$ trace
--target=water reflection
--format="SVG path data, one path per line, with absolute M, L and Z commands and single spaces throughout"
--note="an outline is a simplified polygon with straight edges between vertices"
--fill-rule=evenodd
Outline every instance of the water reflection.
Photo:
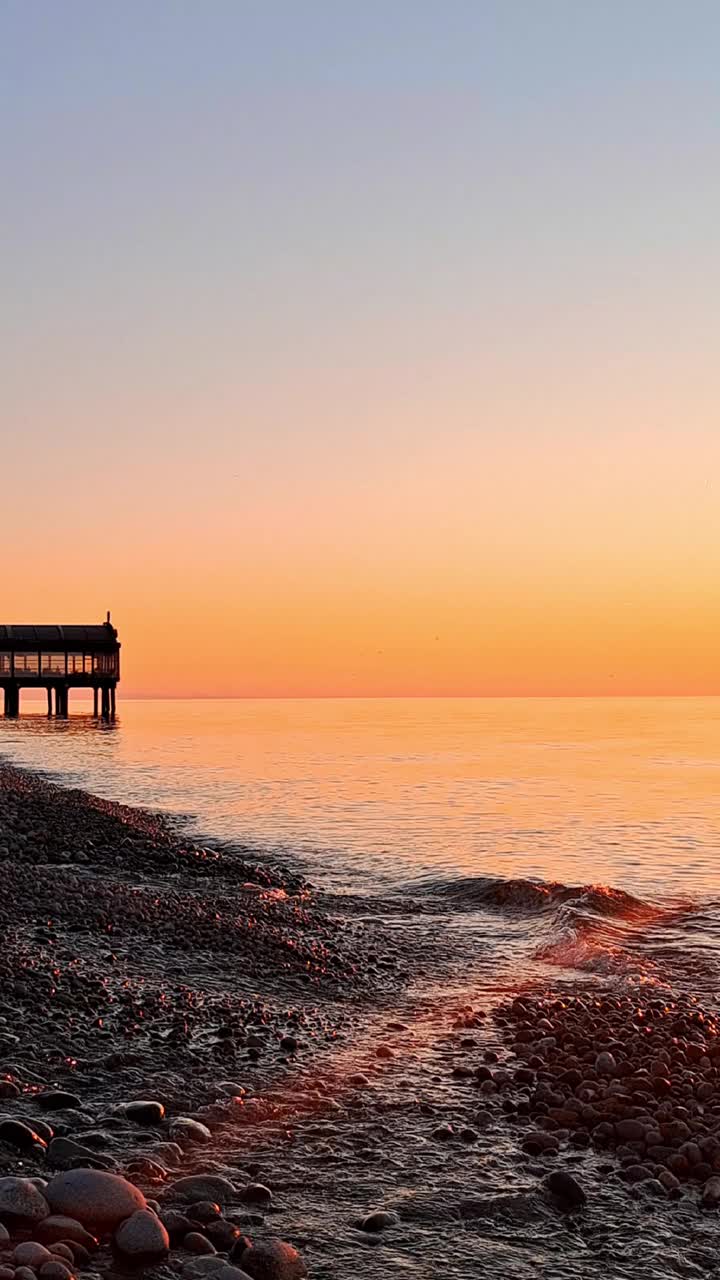
M 605 882 L 640 894 L 706 892 L 717 889 L 716 852 L 720 827 L 720 699 L 541 699 L 329 700 L 123 701 L 116 723 L 101 723 L 83 709 L 65 721 L 49 720 L 41 711 L 0 725 L 0 753 L 114 799 L 194 816 L 199 830 L 303 860 L 313 878 L 334 884 L 421 883 L 428 874 L 523 876 L 573 883 Z

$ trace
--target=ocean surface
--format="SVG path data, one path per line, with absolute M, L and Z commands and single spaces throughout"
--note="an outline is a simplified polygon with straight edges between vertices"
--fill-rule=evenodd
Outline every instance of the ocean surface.
M 41 704 L 27 701 L 19 721 L 0 721 L 0 756 L 118 801 L 185 816 L 201 839 L 229 841 L 300 870 L 321 889 L 387 905 L 390 916 L 399 901 L 416 903 L 419 913 L 452 922 L 461 953 L 463 937 L 483 938 L 483 949 L 515 964 L 521 951 L 536 964 L 638 977 L 712 989 L 720 970 L 720 699 L 614 699 L 120 700 L 117 722 L 102 726 L 78 703 L 67 722 L 47 719 Z

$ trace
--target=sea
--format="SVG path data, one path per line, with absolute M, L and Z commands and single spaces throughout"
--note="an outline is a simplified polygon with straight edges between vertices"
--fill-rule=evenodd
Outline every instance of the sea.
M 120 700 L 117 721 L 103 725 L 80 702 L 67 720 L 49 719 L 40 703 L 26 702 L 21 719 L 0 721 L 0 757 L 113 800 L 169 813 L 201 840 L 235 845 L 259 858 L 300 871 L 319 890 L 393 924 L 412 915 L 443 931 L 442 951 L 457 958 L 455 976 L 472 973 L 472 981 L 506 988 L 518 980 L 592 975 L 603 981 L 642 981 L 710 994 L 717 989 L 720 972 L 720 698 L 564 698 Z

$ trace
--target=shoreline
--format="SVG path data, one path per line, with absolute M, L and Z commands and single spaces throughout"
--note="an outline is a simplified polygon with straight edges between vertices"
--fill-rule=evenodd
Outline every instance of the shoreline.
M 328 914 L 299 874 L 196 843 L 167 818 L 65 787 L 23 767 L 0 761 L 0 931 L 0 1176 L 42 1178 L 80 1165 L 128 1176 L 148 1196 L 199 1166 L 192 1124 L 214 1128 L 253 1110 L 254 1095 L 275 1089 L 309 1065 L 346 1033 L 359 1009 L 372 1006 L 373 988 L 362 963 L 366 931 Z M 157 1098 L 165 1115 L 161 1124 L 142 1127 L 127 1115 L 127 1105 Z M 248 1206 L 239 1191 L 234 1213 L 262 1225 L 262 1202 Z M 51 1114 L 35 1100 L 55 1090 L 69 1095 L 67 1104 Z M 202 1167 L 222 1168 L 216 1146 Z M 24 1140 L 23 1124 L 41 1141 Z
M 399 1275 L 470 1277 L 481 1259 L 519 1280 L 545 1270 L 587 1277 L 631 1262 L 637 1274 L 666 1275 L 671 1231 L 701 1255 L 712 1240 L 720 1203 L 720 1053 L 713 1048 L 720 1021 L 690 997 L 658 998 L 658 990 L 556 976 L 482 992 L 463 969 L 469 945 L 454 964 L 446 918 L 401 903 L 391 921 L 384 900 L 336 900 L 292 871 L 193 841 L 173 819 L 65 787 L 25 768 L 0 761 L 0 1280 L 99 1280 L 149 1265 L 158 1280 L 202 1280 L 209 1266 L 225 1267 L 218 1280 L 296 1280 L 308 1267 L 317 1280 Z M 170 1237 L 157 1257 L 121 1255 L 104 1228 L 85 1257 L 82 1242 L 67 1275 L 23 1271 L 12 1251 L 47 1230 L 7 1213 L 7 1186 L 35 1178 L 34 1188 L 51 1197 L 57 1177 L 125 1177 Z M 288 1253 L 270 1259 L 262 1250 L 279 1235 Z

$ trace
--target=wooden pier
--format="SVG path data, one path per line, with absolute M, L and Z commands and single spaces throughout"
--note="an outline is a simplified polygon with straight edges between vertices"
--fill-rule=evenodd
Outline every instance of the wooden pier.
M 70 688 L 93 689 L 94 715 L 110 721 L 116 714 L 116 687 L 120 677 L 120 647 L 117 630 L 112 626 L 109 612 L 105 624 L 90 626 L 60 626 L 0 625 L 0 686 L 4 693 L 4 712 L 7 717 L 18 717 L 20 709 L 20 691 L 24 688 L 42 688 L 46 690 L 48 715 L 68 716 Z

